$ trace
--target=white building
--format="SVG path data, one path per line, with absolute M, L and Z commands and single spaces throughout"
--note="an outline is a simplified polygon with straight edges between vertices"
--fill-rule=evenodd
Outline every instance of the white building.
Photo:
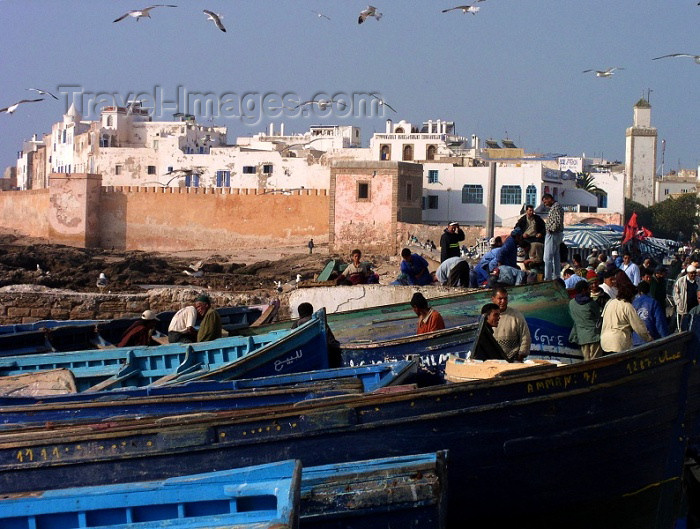
M 646 206 L 652 206 L 655 202 L 655 187 L 657 148 L 657 129 L 651 126 L 651 106 L 643 97 L 634 106 L 634 115 L 633 126 L 628 128 L 626 132 L 626 170 L 625 197 Z
M 193 116 L 183 115 L 179 122 L 153 122 L 139 101 L 135 101 L 124 107 L 104 107 L 99 121 L 85 123 L 73 105 L 60 122 L 53 125 L 46 147 L 48 153 L 46 174 L 53 173 L 85 172 L 101 174 L 104 186 L 161 186 L 223 187 L 269 189 L 328 189 L 330 177 L 329 159 L 354 159 L 368 157 L 368 149 L 360 149 L 360 130 L 351 126 L 317 126 L 302 134 L 285 135 L 283 124 L 276 135 L 272 124 L 268 133 L 239 139 L 239 145 L 226 145 L 226 128 L 198 125 Z M 18 159 L 17 168 L 23 175 L 23 190 L 28 188 L 31 158 L 28 154 L 37 147 L 26 143 Z
M 700 189 L 700 184 L 698 171 L 688 170 L 681 170 L 676 173 L 675 171 L 663 176 L 659 177 L 656 182 L 656 186 L 655 199 L 657 203 L 663 201 L 674 195 L 690 193 L 697 193 Z

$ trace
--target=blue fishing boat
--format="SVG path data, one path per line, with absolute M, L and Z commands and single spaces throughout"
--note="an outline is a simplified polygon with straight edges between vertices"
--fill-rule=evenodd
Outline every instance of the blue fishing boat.
M 0 325 L 0 356 L 6 356 L 50 352 L 64 352 L 109 347 L 119 342 L 124 333 L 138 318 L 123 318 L 110 320 L 44 320 L 32 323 Z M 236 307 L 219 307 L 215 309 L 221 318 L 222 328 L 226 331 L 233 334 L 257 322 L 267 321 L 278 304 Z M 157 333 L 163 336 L 167 335 L 167 328 L 176 311 L 166 311 L 158 314 Z
M 0 499 L 0 526 L 4 529 L 81 529 L 98 528 L 121 529 L 217 529 L 293 529 L 297 527 L 301 466 L 298 461 L 290 460 L 270 464 L 156 481 L 39 492 L 33 495 Z
M 154 384 L 177 379 L 183 381 L 226 365 L 231 378 L 264 376 L 284 373 L 306 371 L 328 367 L 324 311 L 318 311 L 310 321 L 294 330 L 276 331 L 253 337 L 231 337 L 205 342 L 190 344 L 172 344 L 154 347 L 132 347 L 42 354 L 7 356 L 0 358 L 0 375 L 15 375 L 32 371 L 61 368 L 70 369 L 74 374 L 79 391 Z
M 449 449 L 448 526 L 456 528 L 469 524 L 478 527 L 557 527 L 609 527 L 636 529 L 643 527 L 670 527 L 675 518 L 688 430 L 688 380 L 699 351 L 689 348 L 691 333 L 682 332 L 624 352 L 543 372 L 521 369 L 509 376 L 382 394 L 358 395 L 303 402 L 296 405 L 217 413 L 212 416 L 185 415 L 161 419 L 36 428 L 29 431 L 0 432 L 0 493 L 17 493 L 56 487 L 119 483 L 139 478 L 155 479 L 294 458 L 312 466 Z
M 359 365 L 367 363 L 400 360 L 419 355 L 422 365 L 433 380 L 443 378 L 445 364 L 450 354 L 465 354 L 472 347 L 482 306 L 490 301 L 491 291 L 480 290 L 471 292 L 429 299 L 430 305 L 440 312 L 445 322 L 446 329 L 416 336 L 416 316 L 409 303 L 399 303 L 327 315 L 327 321 L 341 347 L 344 365 Z M 553 282 L 543 282 L 509 288 L 509 306 L 518 309 L 525 317 L 532 336 L 531 356 L 561 362 L 570 363 L 582 359 L 579 347 L 569 343 L 568 338 L 572 325 L 568 309 L 569 298 L 566 289 Z M 289 325 L 288 321 L 241 331 L 248 334 L 267 331 Z
M 416 362 L 407 361 L 350 368 L 338 368 L 225 382 L 213 381 L 192 382 L 179 385 L 80 393 L 50 397 L 0 397 L 0 428 L 5 430 L 61 421 L 96 421 L 108 419 L 143 418 L 150 416 L 174 415 L 255 408 L 285 404 L 289 405 L 306 400 L 375 391 L 393 384 L 403 384 L 418 371 Z
M 300 498 L 300 529 L 356 528 L 369 529 L 403 528 L 440 529 L 445 527 L 447 502 L 447 451 L 440 451 L 436 453 L 395 457 L 303 468 Z

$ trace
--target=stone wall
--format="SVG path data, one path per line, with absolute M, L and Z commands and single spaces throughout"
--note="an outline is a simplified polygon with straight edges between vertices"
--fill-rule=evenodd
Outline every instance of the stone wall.
M 0 192 L 0 226 L 7 231 L 16 231 L 28 237 L 48 238 L 48 213 L 50 208 L 49 193 L 48 189 L 25 191 L 6 191 Z
M 255 189 L 103 187 L 100 202 L 100 245 L 105 248 L 132 249 L 155 251 L 206 250 L 234 250 L 242 247 L 303 246 L 312 238 L 319 244 L 327 241 L 329 198 L 325 190 L 298 190 L 289 195 L 259 192 Z
M 179 289 L 154 289 L 143 293 L 127 294 L 104 294 L 78 293 L 52 289 L 45 289 L 37 291 L 37 287 L 20 286 L 0 288 L 0 324 L 25 323 L 48 319 L 66 320 L 87 319 L 107 319 L 131 317 L 138 317 L 146 308 L 158 312 L 179 309 L 191 303 L 201 291 L 189 288 Z M 206 292 L 211 297 L 214 306 L 233 306 L 266 304 L 271 301 L 267 297 L 248 293 L 238 294 L 222 292 Z M 284 312 L 288 312 L 288 304 L 285 298 L 282 303 L 284 307 Z

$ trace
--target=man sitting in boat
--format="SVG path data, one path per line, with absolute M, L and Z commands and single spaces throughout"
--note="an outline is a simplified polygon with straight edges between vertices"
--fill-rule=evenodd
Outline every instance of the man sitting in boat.
M 152 339 L 152 335 L 159 320 L 156 316 L 155 312 L 151 310 L 145 310 L 142 314 L 141 318 L 135 322 L 125 331 L 117 345 L 119 347 L 139 346 L 160 345 Z
M 197 342 L 203 342 L 221 338 L 222 334 L 222 326 L 221 319 L 217 311 L 212 307 L 210 298 L 206 295 L 201 295 L 196 298 L 194 307 L 197 311 L 198 315 L 202 317 L 199 329 L 197 333 Z
M 443 329 L 446 328 L 442 317 L 439 312 L 429 306 L 427 301 L 421 293 L 417 292 L 413 296 L 410 302 L 412 309 L 418 317 L 418 321 L 416 334 L 421 334 Z
M 220 316 L 211 306 L 211 301 L 209 296 L 203 294 L 197 297 L 193 306 L 188 306 L 181 309 L 174 315 L 168 328 L 168 339 L 169 343 L 190 343 L 213 340 L 222 337 L 222 326 Z M 198 331 L 195 327 L 198 317 L 203 318 Z
M 326 324 L 325 328 L 328 352 L 329 368 L 342 367 L 342 358 L 340 342 L 336 339 L 327 323 Z M 291 329 L 294 329 L 311 320 L 314 310 L 312 303 L 304 302 L 297 307 L 299 318 L 291 324 Z
M 500 317 L 498 325 L 494 331 L 494 337 L 503 350 L 509 362 L 521 361 L 530 353 L 531 337 L 529 329 L 525 319 L 521 312 L 515 309 L 508 307 L 508 291 L 503 287 L 497 287 L 493 290 L 491 301 L 499 307 L 500 313 Z

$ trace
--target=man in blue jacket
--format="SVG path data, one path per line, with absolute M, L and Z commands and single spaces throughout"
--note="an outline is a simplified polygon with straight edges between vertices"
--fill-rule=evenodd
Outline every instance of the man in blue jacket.
M 401 277 L 406 280 L 409 285 L 427 285 L 432 283 L 432 277 L 428 269 L 428 264 L 426 260 L 418 254 L 412 253 L 408 248 L 404 248 L 401 253 L 402 260 L 400 265 Z
M 652 338 L 657 339 L 667 336 L 669 334 L 665 315 L 661 307 L 657 301 L 649 295 L 650 289 L 649 283 L 642 281 L 638 286 L 639 295 L 633 301 L 633 306 L 642 320 L 645 324 L 648 331 Z M 633 333 L 633 345 L 636 346 L 646 343 L 637 333 Z
M 484 255 L 476 267 L 477 275 L 477 280 L 480 286 L 489 279 L 489 275 L 498 267 L 503 265 L 518 268 L 517 257 L 517 248 L 522 236 L 522 230 L 516 227 L 511 233 L 510 237 L 506 239 L 502 246 L 494 249 Z

